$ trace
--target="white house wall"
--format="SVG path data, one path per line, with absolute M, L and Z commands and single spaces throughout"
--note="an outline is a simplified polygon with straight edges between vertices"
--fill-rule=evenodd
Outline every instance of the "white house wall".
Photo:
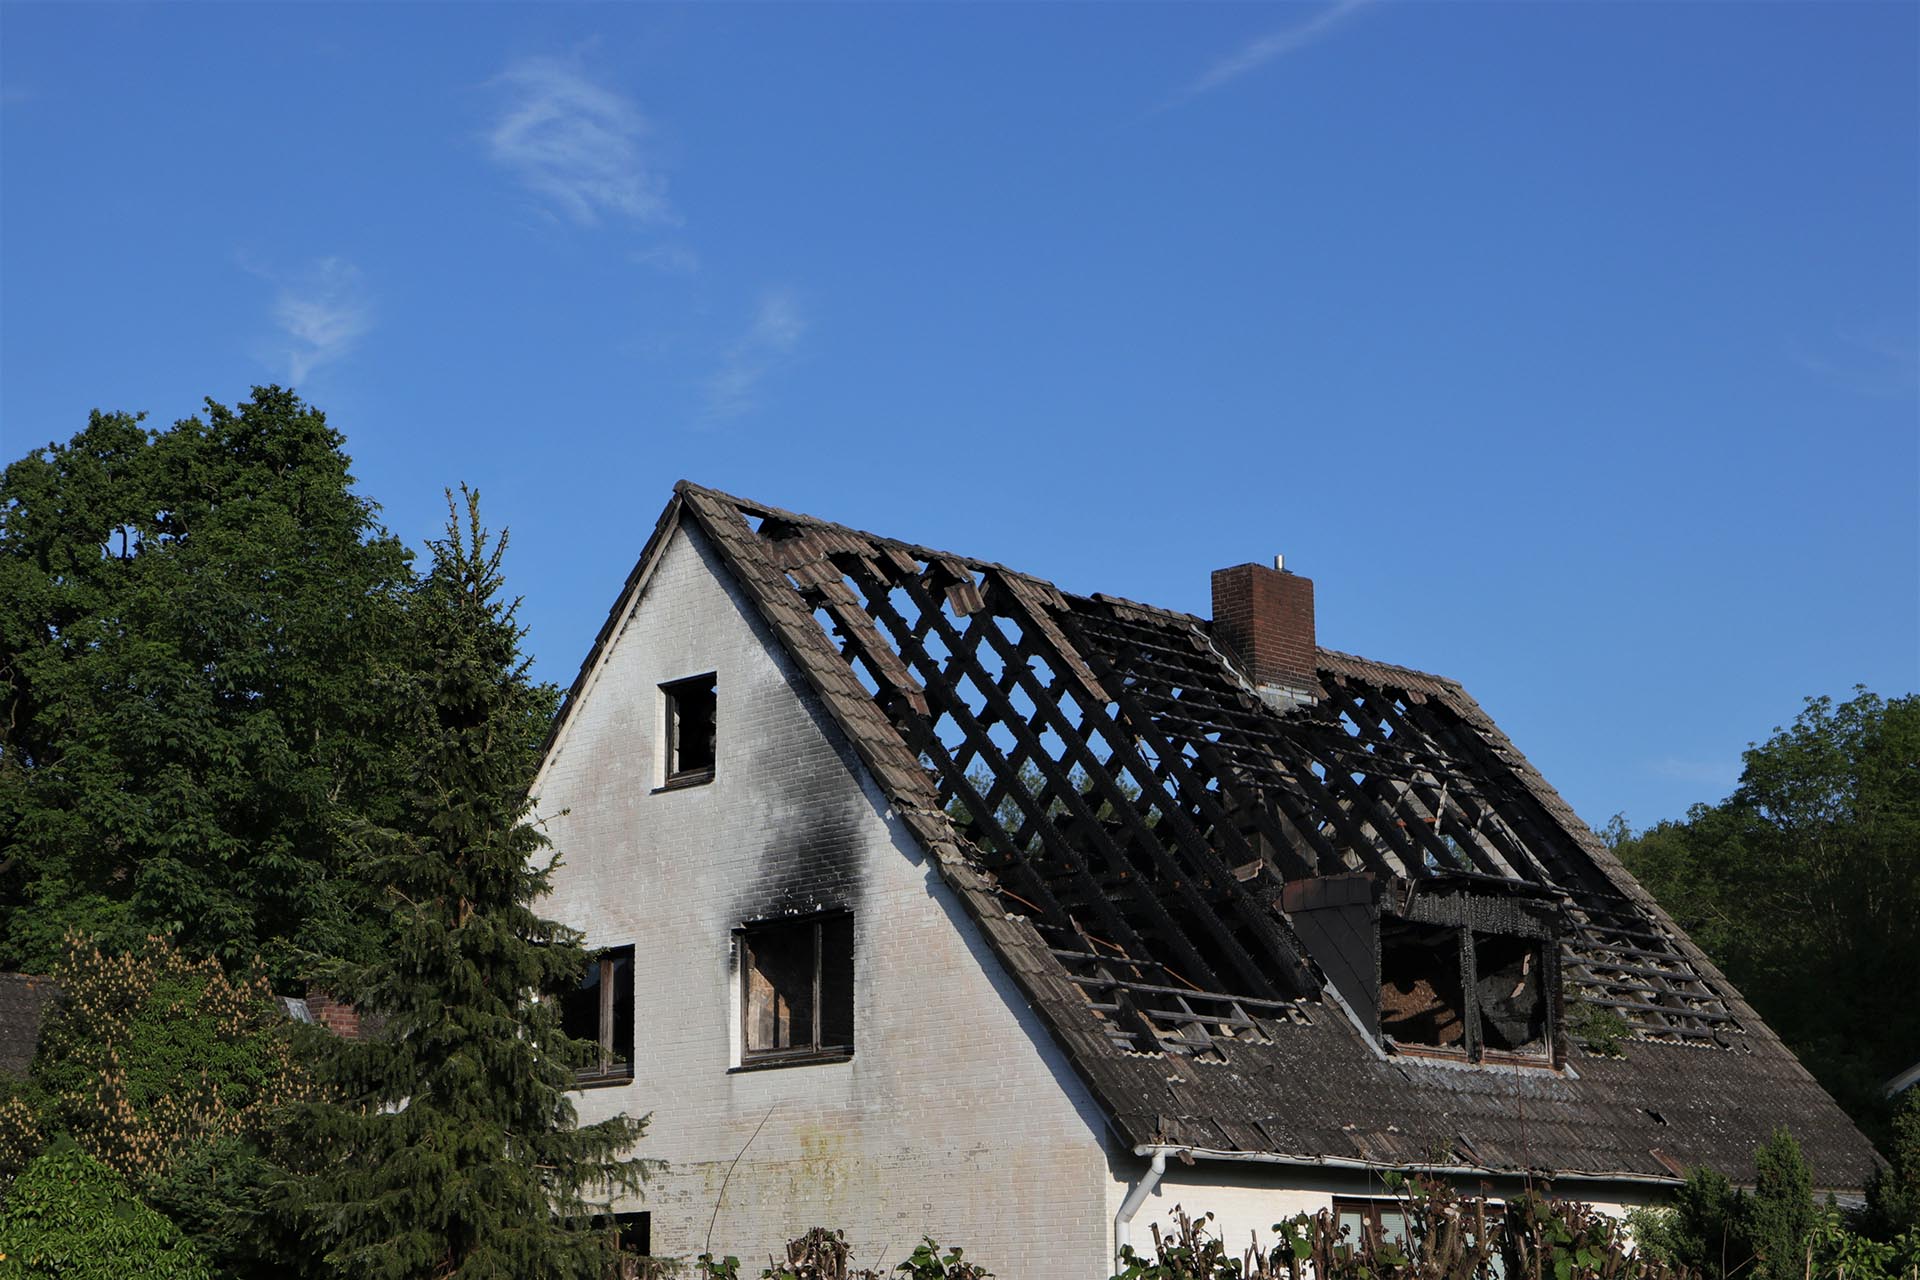
M 1004 1277 L 1102 1278 L 1110 1246 L 1109 1165 L 1097 1109 L 846 744 L 732 585 L 703 536 L 684 524 L 669 540 L 544 767 L 536 792 L 562 863 L 546 910 L 600 946 L 635 945 L 637 1066 L 633 1083 L 578 1094 L 583 1123 L 621 1112 L 652 1115 L 640 1152 L 666 1163 L 636 1207 L 651 1210 L 654 1253 L 688 1256 L 711 1250 L 742 1257 L 753 1273 L 791 1237 L 816 1224 L 844 1229 L 861 1265 L 893 1264 L 925 1234 L 962 1245 Z M 850 908 L 856 929 L 855 1056 L 847 1063 L 732 1072 L 740 1057 L 733 930 L 747 919 L 828 908 Z M 717 766 L 711 784 L 660 792 L 663 681 L 717 673 Z

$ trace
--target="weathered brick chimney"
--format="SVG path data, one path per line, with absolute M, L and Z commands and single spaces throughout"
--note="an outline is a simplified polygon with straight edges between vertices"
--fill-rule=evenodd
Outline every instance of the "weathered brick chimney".
M 1268 701 L 1286 703 L 1317 700 L 1321 695 L 1316 676 L 1317 658 L 1313 580 L 1281 569 L 1277 559 L 1275 568 L 1249 563 L 1214 571 L 1212 575 L 1213 636 L 1238 662 L 1244 672 Z

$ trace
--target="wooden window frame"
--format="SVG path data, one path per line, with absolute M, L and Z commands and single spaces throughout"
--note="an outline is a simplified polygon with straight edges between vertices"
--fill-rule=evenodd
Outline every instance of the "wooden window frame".
M 576 1072 L 575 1087 L 600 1087 L 630 1083 L 634 1077 L 637 1048 L 637 1027 L 634 1031 L 636 1043 L 626 1046 L 627 1052 L 625 1059 L 617 1058 L 613 1041 L 617 1018 L 616 966 L 622 955 L 626 959 L 629 982 L 628 1000 L 632 1001 L 635 949 L 632 944 L 601 949 L 588 962 L 599 967 L 598 1062 Z
M 715 776 L 718 748 L 717 672 L 707 673 L 662 683 L 659 687 L 664 701 L 664 779 L 659 791 L 710 783 Z M 680 701 L 690 691 L 703 692 L 712 701 L 712 726 L 714 739 L 707 764 L 690 769 L 680 767 L 681 750 Z
M 845 1045 L 822 1044 L 823 963 L 827 924 L 838 921 L 852 922 L 849 911 L 828 911 L 804 916 L 758 921 L 743 925 L 734 930 L 739 960 L 738 997 L 740 1008 L 740 1061 L 733 1071 L 850 1060 L 855 1052 L 851 1010 L 853 991 L 847 991 L 849 1033 Z M 773 1049 L 753 1049 L 752 1042 L 750 987 L 753 964 L 753 936 L 810 926 L 813 945 L 811 986 L 811 1043 L 804 1046 Z M 849 954 L 849 984 L 854 970 Z M 850 951 L 854 943 L 850 928 L 848 940 Z

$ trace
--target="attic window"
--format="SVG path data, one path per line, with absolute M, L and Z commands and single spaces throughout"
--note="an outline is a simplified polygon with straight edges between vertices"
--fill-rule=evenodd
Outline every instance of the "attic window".
M 591 959 L 579 986 L 561 1000 L 562 1029 L 569 1038 L 597 1043 L 598 1055 L 576 1074 L 576 1084 L 583 1086 L 623 1083 L 633 1078 L 634 1042 L 633 946 L 610 948 Z
M 851 916 L 841 913 L 746 927 L 741 930 L 742 966 L 743 1066 L 844 1059 L 853 1049 L 853 934 Z
M 1544 965 L 1541 944 L 1536 940 L 1493 934 L 1476 934 L 1473 938 L 1479 1035 L 1480 1043 L 1488 1050 L 1539 1053 L 1547 1048 L 1548 1006 L 1542 974 Z
M 710 781 L 714 775 L 716 748 L 716 676 L 712 673 L 662 685 L 666 719 L 666 784 L 670 786 L 687 785 Z
M 1550 1012 L 1546 943 L 1537 938 L 1387 918 L 1381 921 L 1381 974 L 1379 1022 L 1381 1034 L 1397 1049 L 1460 1055 L 1479 1061 L 1491 1055 L 1507 1061 L 1551 1057 Z
M 1381 927 L 1380 1027 L 1382 1034 L 1402 1045 L 1464 1049 L 1466 1044 L 1466 1016 L 1458 929 L 1385 920 Z

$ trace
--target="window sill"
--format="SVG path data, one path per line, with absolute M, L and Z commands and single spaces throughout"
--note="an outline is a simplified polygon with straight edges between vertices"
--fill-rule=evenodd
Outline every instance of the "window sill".
M 752 1072 L 794 1067 L 851 1062 L 854 1054 L 852 1049 L 843 1049 L 801 1054 L 753 1058 L 727 1069 L 729 1074 Z
M 633 1083 L 634 1077 L 631 1071 L 621 1074 L 595 1074 L 576 1077 L 570 1091 L 578 1091 L 625 1086 Z
M 1478 1060 L 1472 1058 L 1466 1050 L 1401 1042 L 1385 1036 L 1384 1047 L 1389 1057 L 1467 1068 L 1493 1067 L 1559 1071 L 1562 1066 L 1549 1054 L 1544 1052 L 1538 1055 L 1485 1049 Z
M 653 789 L 653 794 L 689 788 L 708 784 L 713 781 L 715 774 L 713 768 L 670 776 L 663 784 Z

